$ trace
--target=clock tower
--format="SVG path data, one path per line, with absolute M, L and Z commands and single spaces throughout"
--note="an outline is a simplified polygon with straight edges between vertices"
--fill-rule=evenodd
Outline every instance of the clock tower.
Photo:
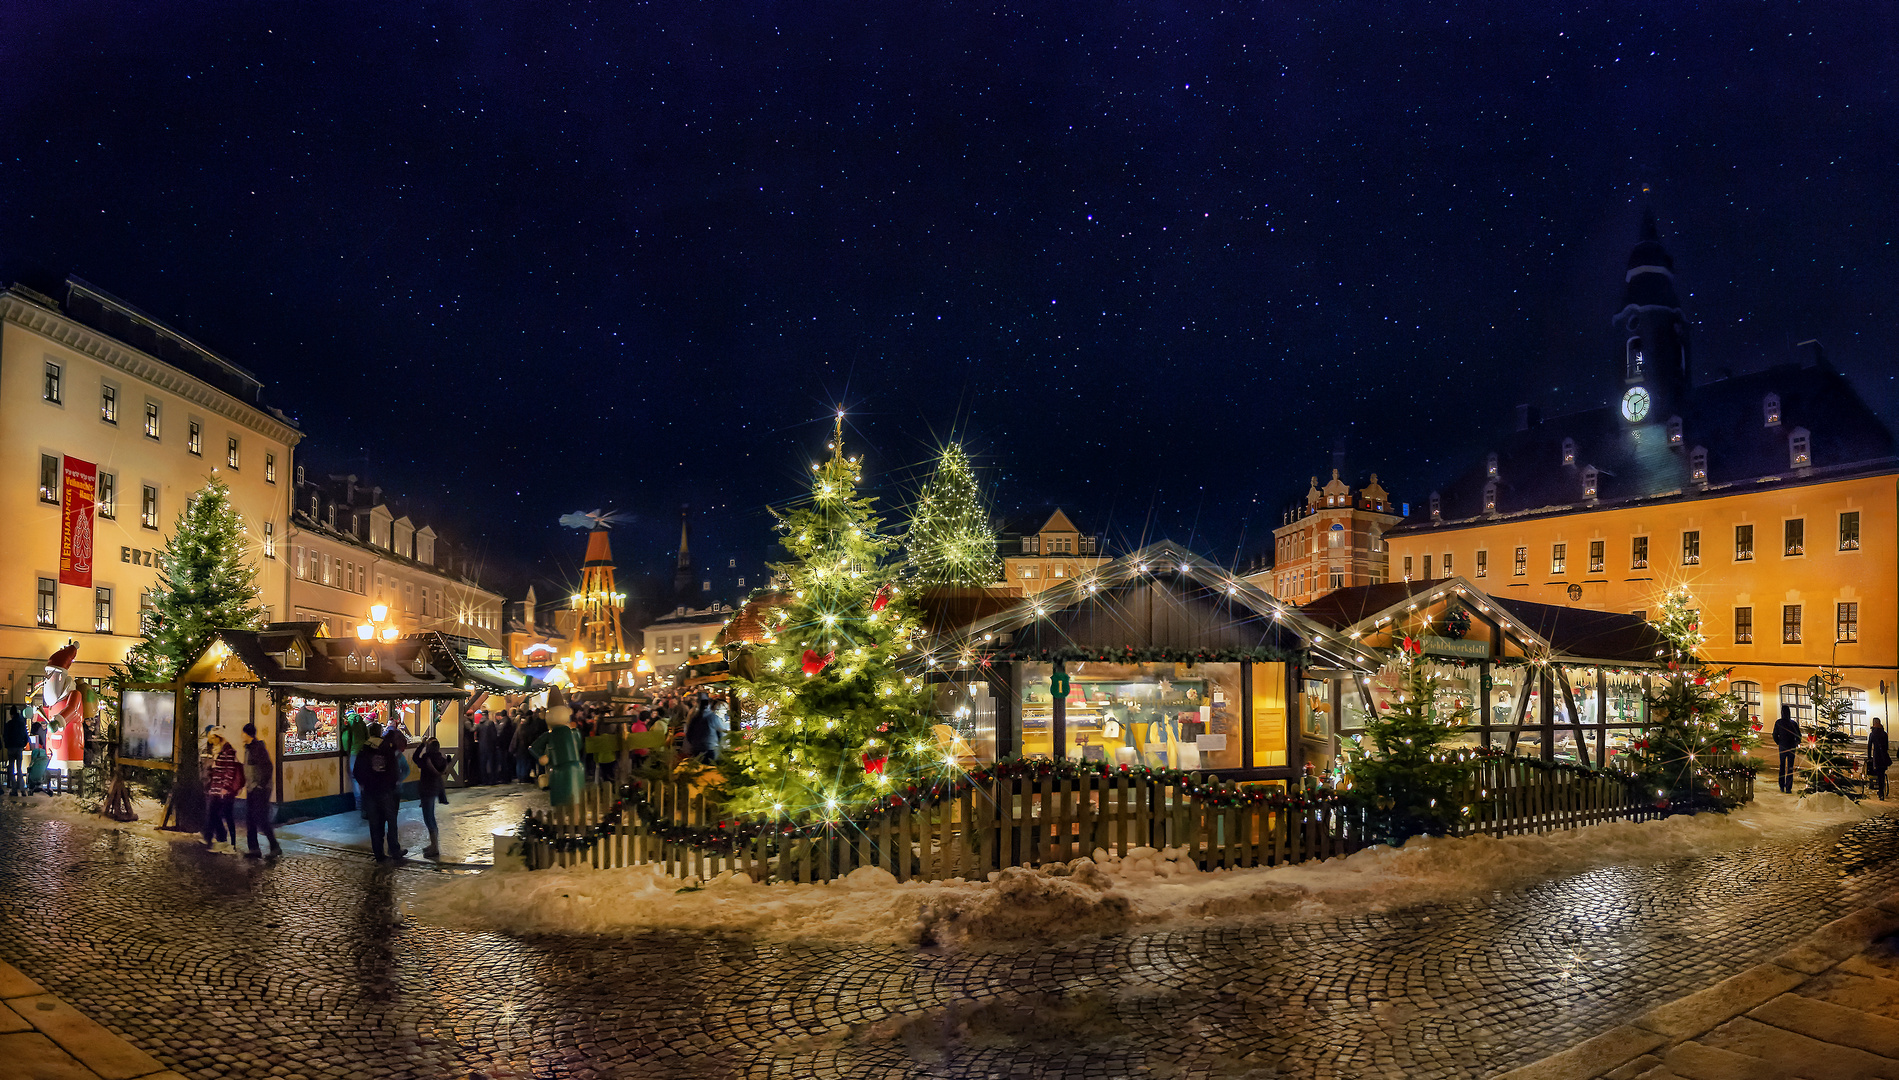
M 1625 276 L 1625 304 L 1613 321 L 1622 334 L 1620 414 L 1628 424 L 1660 423 L 1680 413 L 1691 384 L 1687 323 L 1675 288 L 1673 260 L 1660 241 L 1653 213 L 1645 209 L 1640 240 L 1631 251 Z

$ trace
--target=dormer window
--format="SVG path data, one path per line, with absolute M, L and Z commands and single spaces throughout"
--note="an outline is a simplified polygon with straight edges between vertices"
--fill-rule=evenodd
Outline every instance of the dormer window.
M 1692 480 L 1697 483 L 1707 483 L 1708 450 L 1703 446 L 1696 446 L 1690 453 L 1690 468 Z
M 1668 440 L 1671 445 L 1680 445 L 1683 440 L 1683 421 L 1679 416 L 1669 417 L 1667 424 Z
M 305 653 L 299 641 L 293 639 L 282 654 L 282 665 L 288 669 L 302 669 L 305 665 Z
M 1763 407 L 1764 425 L 1770 427 L 1778 426 L 1781 422 L 1781 402 L 1778 394 L 1770 393 L 1763 399 Z
M 1485 484 L 1484 493 L 1484 509 L 1486 513 L 1496 513 L 1498 486 L 1495 482 Z
M 1810 432 L 1804 428 L 1795 428 L 1789 438 L 1790 468 L 1805 468 L 1811 465 L 1810 444 Z
M 1433 491 L 1429 497 L 1429 507 L 1430 515 L 1434 520 L 1441 517 L 1441 505 L 1439 493 Z
M 1561 443 L 1562 464 L 1566 466 L 1574 466 L 1577 449 L 1577 445 L 1573 439 L 1565 438 Z
M 368 671 L 373 671 L 378 670 L 379 663 L 377 654 L 373 652 L 369 652 L 364 655 L 364 669 Z
M 352 652 L 348 656 L 346 662 L 346 669 L 352 671 L 359 670 L 361 661 L 358 654 Z
M 1022 538 L 1022 552 L 1026 554 L 1034 554 L 1038 553 L 1039 543 L 1039 537 L 1034 535 L 1024 535 Z
M 1583 470 L 1582 478 L 1583 484 L 1583 498 L 1594 500 L 1598 495 L 1598 488 L 1599 472 L 1593 465 Z
M 1486 463 L 1487 476 L 1492 479 L 1497 479 L 1499 472 L 1498 465 L 1499 467 L 1498 454 L 1492 453 L 1487 456 Z
M 1632 336 L 1626 340 L 1626 380 L 1631 381 L 1639 381 L 1645 376 L 1646 358 L 1641 338 Z

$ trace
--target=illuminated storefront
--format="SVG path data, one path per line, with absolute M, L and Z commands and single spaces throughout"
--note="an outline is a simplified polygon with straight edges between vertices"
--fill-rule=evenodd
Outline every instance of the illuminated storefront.
M 1296 610 L 1220 568 L 1169 543 L 1161 542 L 931 641 L 924 667 L 935 686 L 936 734 L 945 751 L 970 764 L 1013 755 L 1204 771 L 1252 779 L 1283 780 L 1301 775 L 1305 765 L 1328 754 L 1323 695 L 1305 693 L 1309 668 L 1366 670 L 1349 640 L 1305 620 Z

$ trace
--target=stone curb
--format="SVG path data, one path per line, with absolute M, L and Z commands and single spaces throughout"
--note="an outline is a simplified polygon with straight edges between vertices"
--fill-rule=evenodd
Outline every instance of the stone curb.
M 1858 953 L 1877 940 L 1899 931 L 1899 892 L 1894 892 L 1863 908 L 1820 927 L 1771 960 L 1748 969 L 1703 990 L 1649 1010 L 1619 1026 L 1540 1061 L 1493 1076 L 1491 1080 L 1591 1080 L 1660 1048 L 1670 1047 L 1696 1037 L 1761 1006 Z
M 106 1080 L 182 1080 L 178 1074 L 53 995 L 5 961 L 0 961 L 0 1060 L 28 1070 L 27 1074 Z

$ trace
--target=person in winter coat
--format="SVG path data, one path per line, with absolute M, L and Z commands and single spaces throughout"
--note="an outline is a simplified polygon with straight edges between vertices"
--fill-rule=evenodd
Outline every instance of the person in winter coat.
M 37 794 L 46 788 L 51 755 L 46 745 L 47 735 L 47 727 L 45 723 L 36 721 L 31 725 L 29 739 L 29 755 L 27 771 L 27 788 L 29 793 Z
M 495 713 L 491 712 L 484 715 L 477 729 L 477 745 L 479 756 L 479 775 L 475 782 L 482 784 L 493 784 L 499 782 L 500 760 L 499 748 L 500 728 Z
M 367 727 L 365 746 L 357 755 L 353 768 L 353 776 L 359 787 L 369 825 L 372 854 L 379 860 L 385 857 L 385 846 L 390 856 L 399 858 L 407 853 L 397 841 L 398 796 L 400 743 L 395 738 L 385 738 L 380 724 L 370 723 Z
M 1792 793 L 1795 774 L 1795 753 L 1801 741 L 1801 733 L 1799 725 L 1792 715 L 1790 706 L 1784 704 L 1772 730 L 1772 738 L 1779 752 L 1779 772 L 1778 777 L 1780 790 L 1784 793 Z
M 521 724 L 520 710 L 509 710 L 498 726 L 495 759 L 496 764 L 492 779 L 493 783 L 510 783 L 516 781 L 517 761 L 513 751 L 513 744 Z
M 0 749 L 4 752 L 7 771 L 6 781 L 8 793 L 14 795 L 24 795 L 26 790 L 24 756 L 29 740 L 29 727 L 23 710 L 16 707 L 6 707 L 6 717 L 4 725 L 0 727 Z
M 203 841 L 207 847 L 214 847 L 214 836 L 219 843 L 228 839 L 234 852 L 237 848 L 234 814 L 235 799 L 245 788 L 245 771 L 237 756 L 235 748 L 220 736 L 212 734 L 211 762 L 206 774 L 205 795 L 206 801 L 205 818 L 202 828 Z
M 537 754 L 532 750 L 533 744 L 549 729 L 544 710 L 531 711 L 518 728 L 511 748 L 517 764 L 517 779 L 531 783 L 537 772 Z
M 1877 798 L 1886 801 L 1888 791 L 1887 772 L 1892 762 L 1889 750 L 1888 732 L 1883 726 L 1879 718 L 1873 718 L 1867 740 L 1866 769 L 1876 791 Z
M 260 858 L 259 831 L 268 838 L 270 856 L 280 856 L 283 850 L 274 834 L 273 815 L 274 770 L 268 747 L 258 738 L 255 725 L 247 722 L 242 729 L 245 740 L 244 772 L 247 827 L 248 858 Z
M 426 737 L 414 752 L 413 758 L 418 777 L 418 791 L 422 815 L 429 837 L 429 843 L 423 852 L 424 858 L 439 859 L 439 834 L 436 813 L 437 802 L 446 804 L 446 783 L 452 765 L 434 737 Z

